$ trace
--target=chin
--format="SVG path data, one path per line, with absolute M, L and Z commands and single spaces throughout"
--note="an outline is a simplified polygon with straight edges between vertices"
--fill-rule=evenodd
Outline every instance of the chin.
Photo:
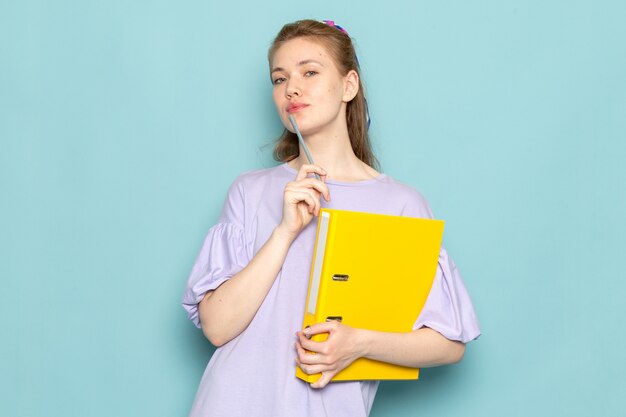
M 307 123 L 296 119 L 296 121 L 298 128 L 302 134 L 302 135 L 306 135 L 306 133 L 309 129 L 307 128 L 309 127 Z M 283 124 L 286 129 L 292 133 L 296 133 L 295 129 L 292 125 L 287 115 L 287 119 L 283 120 Z

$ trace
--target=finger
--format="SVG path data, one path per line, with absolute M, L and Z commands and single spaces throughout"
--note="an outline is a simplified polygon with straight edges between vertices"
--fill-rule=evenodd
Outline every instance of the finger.
M 320 204 L 319 199 L 310 196 L 310 194 L 307 194 L 307 196 L 304 200 L 300 202 L 306 204 L 306 209 L 310 215 L 318 215 Z
M 321 355 L 308 353 L 302 346 L 300 343 L 296 342 L 297 358 L 296 357 L 297 362 L 307 365 L 326 365 L 323 361 L 323 357 Z
M 309 174 L 313 174 L 316 173 L 321 176 L 323 175 L 326 176 L 327 174 L 325 170 L 319 166 L 317 165 L 307 164 L 303 164 L 300 168 L 296 177 L 296 181 L 306 178 Z
M 328 367 L 325 365 L 312 365 L 304 364 L 298 361 L 296 361 L 298 366 L 304 373 L 308 375 L 319 374 L 327 370 Z
M 316 373 L 320 373 L 326 371 L 330 369 L 329 364 L 320 362 L 319 355 L 307 353 L 303 348 L 296 343 L 296 347 L 298 354 L 295 359 L 296 364 L 304 371 L 309 374 Z
M 297 180 L 300 175 L 302 179 L 303 178 L 307 177 L 312 174 L 317 174 L 321 177 L 322 176 L 326 176 L 327 172 L 320 166 L 315 164 L 303 164 L 300 168 L 299 170 L 296 179 L 297 177 Z
M 299 186 L 294 183 L 290 185 L 285 188 L 285 195 L 287 199 L 293 203 L 297 203 L 297 200 L 293 200 L 293 196 L 299 193 L 305 193 L 315 200 L 319 200 L 320 194 L 315 188 L 303 186 Z
M 322 183 L 315 179 L 307 179 L 309 178 L 303 180 L 291 182 L 287 184 L 285 188 L 285 192 L 290 191 L 309 191 L 316 194 L 321 195 L 325 191 Z
M 312 362 L 307 358 L 309 357 L 313 357 L 317 356 L 309 353 L 304 349 L 299 341 L 298 340 L 295 344 L 297 355 L 296 360 L 301 363 L 311 364 Z
M 330 202 L 331 197 L 330 196 L 330 191 L 329 193 L 328 188 L 326 185 L 326 175 L 322 175 L 321 177 L 320 175 L 321 182 L 325 184 L 324 185 L 326 188 L 326 192 L 323 192 L 322 194 L 327 202 Z
M 308 188 L 314 188 L 322 194 L 328 192 L 328 186 L 322 181 L 312 177 L 308 177 L 303 179 L 291 182 L 291 184 L 298 186 L 305 186 Z
M 329 321 L 318 323 L 313 324 L 307 329 L 305 329 L 304 334 L 309 337 L 316 334 L 323 333 L 331 333 L 336 330 L 340 325 L 340 323 L 334 320 L 329 320 Z
M 316 342 L 312 340 L 307 339 L 304 334 L 300 333 L 298 342 L 299 342 L 303 349 L 313 353 L 318 354 L 322 353 L 323 347 L 323 343 L 325 342 Z
M 299 342 L 298 341 L 294 344 L 295 350 L 296 348 L 297 355 L 296 360 L 300 362 L 302 362 L 304 358 L 307 353 L 306 352 Z M 313 356 L 315 355 L 310 355 Z
M 317 190 L 321 192 L 327 202 L 330 201 L 330 194 L 328 188 L 328 187 L 326 184 L 327 174 L 323 174 L 325 175 L 320 175 L 320 179 L 318 181 L 322 183 L 324 188 L 324 191 L 320 190 Z
M 288 201 L 292 204 L 304 203 L 308 206 L 307 209 L 309 213 L 313 214 L 318 208 L 320 204 L 318 199 L 316 199 L 312 193 L 307 191 L 290 191 L 290 193 L 287 197 Z
M 322 195 L 323 195 L 326 201 L 330 201 L 330 195 L 328 186 L 322 181 L 315 178 L 307 178 L 294 182 L 293 184 L 303 185 L 314 189 Z
M 330 371 L 326 372 L 322 372 L 322 374 L 319 380 L 311 384 L 312 389 L 313 388 L 320 389 L 325 387 L 332 379 L 336 374 L 337 373 L 333 371 Z

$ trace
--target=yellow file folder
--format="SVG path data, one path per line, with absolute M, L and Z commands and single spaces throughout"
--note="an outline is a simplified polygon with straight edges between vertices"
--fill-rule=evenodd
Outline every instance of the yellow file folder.
M 303 324 L 303 328 L 329 319 L 340 320 L 343 324 L 353 327 L 388 332 L 410 332 L 426 300 L 435 277 L 444 226 L 444 221 L 408 217 L 374 214 L 328 209 L 322 209 L 320 213 Z M 403 379 L 418 379 L 419 369 L 394 365 L 364 358 L 360 358 L 334 377 L 332 381 L 357 380 Z M 309 382 L 317 381 L 321 374 L 308 375 L 296 366 L 296 377 Z M 315 341 L 327 340 L 328 334 L 321 334 L 311 337 Z

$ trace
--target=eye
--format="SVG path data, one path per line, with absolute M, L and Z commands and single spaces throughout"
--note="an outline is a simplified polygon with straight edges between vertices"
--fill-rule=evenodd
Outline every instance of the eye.
M 277 85 L 282 84 L 285 80 L 285 78 L 283 77 L 279 77 L 275 79 L 272 82 L 273 85 Z
M 318 72 L 313 70 L 310 70 L 305 72 L 305 77 L 311 77 L 318 74 Z

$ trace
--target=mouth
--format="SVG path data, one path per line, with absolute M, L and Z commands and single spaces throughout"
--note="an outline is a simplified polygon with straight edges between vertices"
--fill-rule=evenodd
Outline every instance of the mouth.
M 286 111 L 289 113 L 295 113 L 309 106 L 307 105 L 309 104 L 299 103 L 293 103 L 288 106 L 287 105 Z

